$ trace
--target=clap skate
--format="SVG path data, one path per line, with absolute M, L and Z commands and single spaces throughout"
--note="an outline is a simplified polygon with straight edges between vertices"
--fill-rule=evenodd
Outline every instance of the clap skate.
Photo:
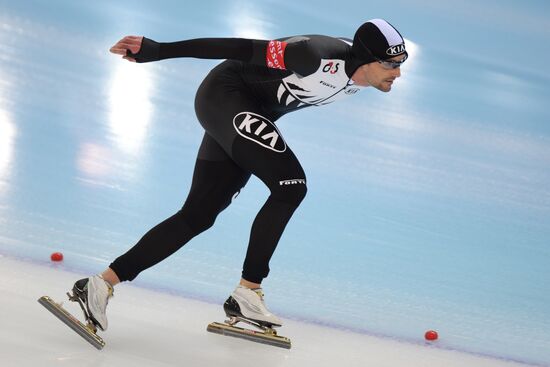
M 224 335 L 231 336 L 289 349 L 291 348 L 291 342 L 289 338 L 278 335 L 274 328 L 282 325 L 281 321 L 274 315 L 269 312 L 265 306 L 263 299 L 263 294 L 260 289 L 253 290 L 239 286 L 227 300 L 224 304 L 224 310 L 228 319 L 222 323 L 214 322 L 208 325 L 207 331 Z M 253 326 L 256 330 L 235 326 L 240 322 Z
M 97 335 L 97 329 L 106 330 L 107 326 L 107 321 L 104 314 L 106 305 L 109 298 L 112 297 L 113 291 L 111 286 L 98 276 L 78 280 L 73 287 L 72 293 L 66 292 L 70 301 L 78 303 L 84 315 L 86 325 L 80 321 L 63 307 L 62 303 L 58 303 L 48 296 L 39 297 L 38 302 L 83 338 L 95 347 L 100 350 L 106 345 L 101 337 Z M 94 299 L 90 303 L 89 300 L 91 294 Z M 93 312 L 90 311 L 90 307 L 95 310 L 95 318 Z

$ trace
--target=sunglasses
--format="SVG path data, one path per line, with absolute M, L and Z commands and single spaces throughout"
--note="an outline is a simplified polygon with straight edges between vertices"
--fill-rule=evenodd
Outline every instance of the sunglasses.
M 404 58 L 400 60 L 382 60 L 375 57 L 376 61 L 380 64 L 381 64 L 384 69 L 389 69 L 387 70 L 399 68 L 407 59 L 409 54 L 405 54 Z
M 408 53 L 405 52 L 404 57 L 403 59 L 399 60 L 383 60 L 374 56 L 374 55 L 371 50 L 363 45 L 370 55 L 373 58 L 385 69 L 389 70 L 398 68 L 406 61 L 408 57 Z

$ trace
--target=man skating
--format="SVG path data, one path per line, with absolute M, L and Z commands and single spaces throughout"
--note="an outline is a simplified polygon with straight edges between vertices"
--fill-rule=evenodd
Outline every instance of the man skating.
M 356 31 L 353 41 L 321 35 L 294 36 L 271 41 L 234 38 L 204 38 L 162 44 L 140 36 L 127 36 L 116 43 L 110 51 L 132 62 L 143 63 L 178 57 L 188 57 L 226 60 L 214 68 L 203 81 L 196 94 L 195 108 L 198 119 L 205 131 L 196 161 L 190 192 L 181 210 L 147 232 L 135 246 L 119 257 L 102 274 L 76 281 L 72 294 L 82 302 L 92 323 L 103 331 L 107 329 L 106 307 L 114 286 L 122 281 L 131 281 L 141 272 L 168 257 L 197 235 L 212 226 L 218 214 L 227 207 L 252 174 L 259 178 L 270 190 L 270 195 L 254 220 L 240 282 L 225 304 L 224 309 L 228 316 L 247 320 L 270 329 L 282 325 L 282 321 L 265 306 L 261 284 L 269 272 L 269 262 L 286 225 L 306 194 L 306 176 L 298 160 L 274 123 L 286 113 L 312 106 L 320 106 L 357 93 L 361 88 L 371 86 L 383 92 L 390 92 L 394 81 L 400 76 L 400 66 L 407 58 L 404 39 L 392 25 L 382 19 L 374 19 L 365 23 Z

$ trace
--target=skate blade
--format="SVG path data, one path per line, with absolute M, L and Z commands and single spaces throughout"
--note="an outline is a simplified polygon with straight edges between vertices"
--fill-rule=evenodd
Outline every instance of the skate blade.
M 289 338 L 272 334 L 265 333 L 260 331 L 256 331 L 248 329 L 217 322 L 212 322 L 207 327 L 207 331 L 223 335 L 236 337 L 260 343 L 279 347 L 289 349 L 291 348 L 291 342 Z
M 96 348 L 100 350 L 106 345 L 102 338 L 97 335 L 91 328 L 85 325 L 52 299 L 46 295 L 38 299 L 38 302 L 59 319 Z

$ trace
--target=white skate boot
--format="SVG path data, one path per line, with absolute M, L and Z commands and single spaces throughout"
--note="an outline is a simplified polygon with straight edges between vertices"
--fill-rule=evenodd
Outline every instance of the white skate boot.
M 263 326 L 270 327 L 278 327 L 282 326 L 282 321 L 267 309 L 264 302 L 264 295 L 261 288 L 251 289 L 239 285 L 224 304 L 224 309 L 228 317 L 235 317 L 244 319 L 255 322 Z
M 107 320 L 105 312 L 108 301 L 113 295 L 113 290 L 112 286 L 98 275 L 80 280 L 75 283 L 71 292 L 66 292 L 70 301 L 78 303 L 84 314 L 85 323 L 83 323 L 69 311 L 63 307 L 62 303 L 55 302 L 50 296 L 42 296 L 37 301 L 55 316 L 96 348 L 100 350 L 105 346 L 105 342 L 101 337 L 97 335 L 97 328 L 105 331 L 107 328 Z
M 93 322 L 93 324 L 103 331 L 107 331 L 108 324 L 106 314 L 106 308 L 109 300 L 113 295 L 113 287 L 106 281 L 98 275 L 82 279 L 76 282 L 73 287 L 73 297 L 78 298 L 74 301 L 78 301 L 83 309 L 85 316 Z M 84 310 L 83 304 L 87 308 Z
M 265 305 L 261 288 L 251 289 L 239 285 L 224 304 L 224 310 L 229 319 L 224 321 L 224 323 L 213 322 L 208 325 L 207 331 L 214 333 L 236 337 L 284 348 L 291 349 L 291 342 L 289 338 L 283 336 L 279 336 L 274 328 L 282 326 L 281 320 L 267 309 Z M 252 326 L 258 330 L 236 326 L 241 322 Z

